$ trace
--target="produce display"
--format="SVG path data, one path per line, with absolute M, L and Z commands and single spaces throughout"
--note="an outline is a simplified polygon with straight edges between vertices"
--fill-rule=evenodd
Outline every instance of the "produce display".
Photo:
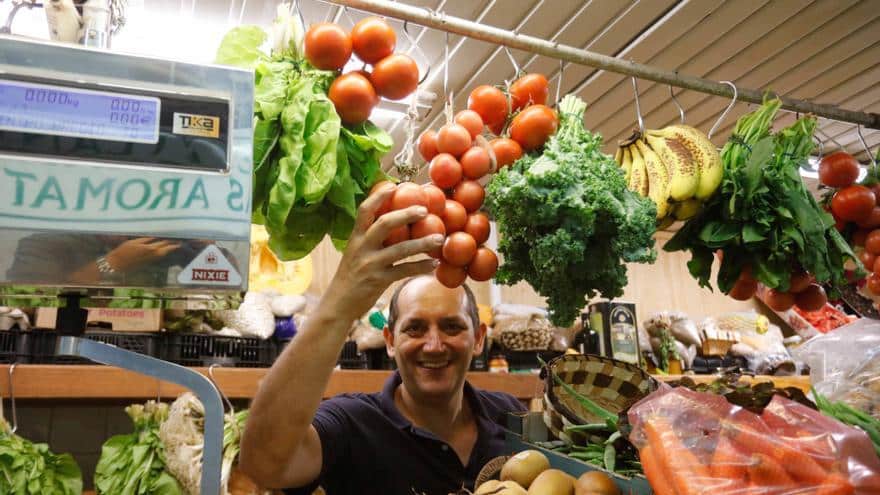
M 70 454 L 54 454 L 45 443 L 33 443 L 15 434 L 2 416 L 2 410 L 0 410 L 0 493 L 11 495 L 35 495 L 39 494 L 80 495 L 83 487 L 82 475 L 79 466 Z
M 147 493 L 158 495 L 184 495 L 184 490 L 175 478 L 166 470 L 164 448 L 159 436 L 159 426 L 168 418 L 168 404 L 149 401 L 145 404 L 135 404 L 125 408 L 125 412 L 132 420 L 134 427 L 134 433 L 113 436 L 103 444 L 94 479 L 96 493 L 100 495 L 130 495 Z
M 624 173 L 609 156 L 600 152 L 601 138 L 584 129 L 583 118 L 586 103 L 570 94 L 559 103 L 560 121 L 559 129 L 547 142 L 540 153 L 524 155 L 511 166 L 502 168 L 488 183 L 487 207 L 500 229 L 499 249 L 505 259 L 495 278 L 502 283 L 511 285 L 525 279 L 540 295 L 547 297 L 551 320 L 556 326 L 569 326 L 585 305 L 585 298 L 593 298 L 599 294 L 609 298 L 620 296 L 627 282 L 625 262 L 651 263 L 657 257 L 652 236 L 655 229 L 656 205 L 626 188 Z
M 381 158 L 393 145 L 390 136 L 367 120 L 372 109 L 380 101 L 372 84 L 378 83 L 357 72 L 339 75 L 337 70 L 349 60 L 344 48 L 353 42 L 338 26 L 314 25 L 303 37 L 298 18 L 281 14 L 274 27 L 275 48 L 270 56 L 259 49 L 268 35 L 258 26 L 242 26 L 233 29 L 225 36 L 217 52 L 216 63 L 255 69 L 253 179 L 253 222 L 265 226 L 270 236 L 269 246 L 280 260 L 299 259 L 307 255 L 328 234 L 337 248 L 343 248 L 353 228 L 357 207 L 374 183 L 384 177 L 381 167 Z M 384 71 L 398 76 L 400 55 L 392 55 L 394 59 Z M 384 75 L 378 84 L 383 91 L 399 91 L 393 84 L 383 85 Z M 359 41 L 361 34 L 351 36 Z
M 535 450 L 525 450 L 512 456 L 503 464 L 497 479 L 488 480 L 476 488 L 474 495 L 620 495 L 620 491 L 612 479 L 603 473 L 594 471 L 584 473 L 578 479 L 561 470 L 552 468 L 548 459 L 542 452 Z
M 717 277 L 718 289 L 736 299 L 745 300 L 755 295 L 758 281 L 769 289 L 764 299 L 773 310 L 784 311 L 796 303 L 804 309 L 821 309 L 827 298 L 819 284 L 841 285 L 846 283 L 844 265 L 849 261 L 859 264 L 853 251 L 835 228 L 832 216 L 825 212 L 805 186 L 799 174 L 800 164 L 806 160 L 813 148 L 814 117 L 804 117 L 776 133 L 771 133 L 771 124 L 782 103 L 775 99 L 768 101 L 757 110 L 739 119 L 734 132 L 721 152 L 724 174 L 719 191 L 706 202 L 703 209 L 686 223 L 664 246 L 665 251 L 690 251 L 693 256 L 687 267 L 702 287 L 710 287 L 710 276 L 716 252 L 720 252 L 721 263 Z
M 651 199 L 657 205 L 657 218 L 661 227 L 670 225 L 674 220 L 687 220 L 698 212 L 702 203 L 714 194 L 721 182 L 723 170 L 720 156 L 713 144 L 702 132 L 690 126 L 679 124 L 656 130 L 648 130 L 643 134 L 637 131 L 628 139 L 620 144 L 615 159 L 624 171 L 629 189 Z

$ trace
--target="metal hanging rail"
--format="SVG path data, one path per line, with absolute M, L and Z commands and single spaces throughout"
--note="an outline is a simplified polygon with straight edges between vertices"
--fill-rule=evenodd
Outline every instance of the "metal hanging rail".
M 566 45 L 560 44 L 463 19 L 422 7 L 413 6 L 390 0 L 321 0 L 326 2 L 403 20 L 423 26 L 562 60 L 686 89 L 732 99 L 734 92 L 728 85 L 715 81 L 665 70 L 639 63 L 624 60 Z M 880 129 L 880 114 L 846 110 L 833 105 L 818 104 L 803 100 L 777 95 L 782 102 L 782 108 L 796 112 L 812 114 L 834 120 L 856 124 L 875 129 Z M 764 91 L 738 87 L 738 100 L 761 104 L 764 98 Z

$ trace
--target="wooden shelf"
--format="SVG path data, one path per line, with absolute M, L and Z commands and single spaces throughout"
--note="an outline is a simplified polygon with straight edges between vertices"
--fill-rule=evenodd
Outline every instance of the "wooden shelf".
M 159 396 L 165 398 L 175 397 L 184 391 L 182 387 L 117 368 L 95 365 L 84 366 L 72 365 L 17 365 L 14 371 L 14 389 L 16 398 L 27 399 L 145 399 Z M 522 400 L 540 398 L 543 393 L 543 384 L 535 374 L 498 374 L 483 372 L 473 372 L 468 374 L 468 379 L 475 387 L 487 390 L 506 392 Z M 333 374 L 325 393 L 325 398 L 342 393 L 363 392 L 379 392 L 391 371 L 353 370 L 337 370 Z M 214 368 L 214 377 L 222 391 L 231 399 L 248 399 L 253 398 L 260 380 L 268 370 L 263 368 Z M 773 381 L 779 386 L 793 386 L 808 391 L 810 385 L 808 377 L 755 377 L 755 381 Z M 7 394 L 9 383 L 8 365 L 0 365 L 0 390 L 3 396 Z M 700 382 L 714 380 L 713 376 L 691 376 L 694 380 Z M 680 376 L 658 376 L 662 380 L 676 380 Z M 194 368 L 203 374 L 207 374 L 207 368 Z

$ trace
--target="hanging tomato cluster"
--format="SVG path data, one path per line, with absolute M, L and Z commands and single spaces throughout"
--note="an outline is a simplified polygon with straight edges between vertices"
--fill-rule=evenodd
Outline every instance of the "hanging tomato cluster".
M 329 97 L 344 124 L 354 125 L 367 121 L 380 96 L 392 100 L 400 100 L 415 92 L 419 81 L 418 65 L 407 55 L 394 52 L 396 45 L 396 33 L 384 20 L 370 16 L 357 23 L 349 34 L 339 25 L 332 23 L 320 23 L 311 26 L 305 35 L 305 58 L 317 69 L 339 71 L 349 62 L 353 52 L 361 61 L 371 66 L 371 71 L 359 70 L 342 74 L 334 80 L 329 90 Z
M 556 130 L 558 126 L 558 117 L 555 111 L 546 106 L 548 95 L 548 81 L 543 74 L 526 74 L 511 84 L 508 96 L 499 88 L 487 85 L 478 86 L 469 94 L 468 109 L 480 116 L 482 121 L 497 138 L 489 143 L 499 156 L 498 161 L 499 168 L 512 164 L 522 153 L 539 149 Z
M 837 229 L 847 234 L 855 252 L 869 274 L 864 281 L 868 291 L 875 296 L 880 296 L 880 264 L 876 261 L 880 253 L 880 182 L 875 171 L 871 171 L 861 184 L 856 184 L 860 171 L 860 166 L 853 156 L 845 152 L 841 151 L 824 156 L 819 164 L 819 179 L 823 185 L 832 189 L 827 207 L 834 217 Z

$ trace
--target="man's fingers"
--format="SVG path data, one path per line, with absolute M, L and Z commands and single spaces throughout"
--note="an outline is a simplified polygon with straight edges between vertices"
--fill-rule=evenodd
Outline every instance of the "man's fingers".
M 397 243 L 380 251 L 377 256 L 377 262 L 384 266 L 391 265 L 408 257 L 419 254 L 425 254 L 432 250 L 439 248 L 443 243 L 445 237 L 439 234 L 435 234 L 429 236 Z
M 377 211 L 381 208 L 385 201 L 389 199 L 397 188 L 390 182 L 380 188 L 375 192 L 367 197 L 361 204 L 358 209 L 358 213 L 355 225 L 355 232 L 366 232 L 375 219 Z
M 161 255 L 162 256 L 164 256 L 178 249 L 181 245 L 182 244 L 176 243 L 175 244 L 171 244 L 164 246 L 161 247 L 157 249 L 157 253 Z
M 382 242 L 386 239 L 393 229 L 413 223 L 425 217 L 429 211 L 423 206 L 414 206 L 400 210 L 397 210 L 386 213 L 380 217 L 370 226 L 366 232 L 366 241 L 368 245 L 381 246 Z
M 432 272 L 440 261 L 432 259 L 427 259 L 423 260 L 408 262 L 403 262 L 395 265 L 387 272 L 391 282 L 410 277 L 426 274 Z

